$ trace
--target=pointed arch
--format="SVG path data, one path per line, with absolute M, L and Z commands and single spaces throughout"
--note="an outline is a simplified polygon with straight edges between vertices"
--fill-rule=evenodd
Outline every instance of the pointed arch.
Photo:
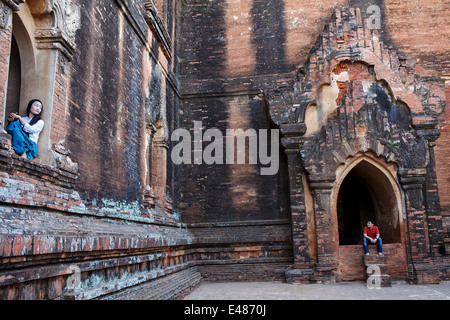
M 360 244 L 363 228 L 367 219 L 374 219 L 380 229 L 384 243 L 399 243 L 403 242 L 403 197 L 401 188 L 396 176 L 397 166 L 392 163 L 386 163 L 381 159 L 374 156 L 361 153 L 352 158 L 348 158 L 346 163 L 337 168 L 335 185 L 332 196 L 333 210 L 339 225 L 339 232 L 340 240 L 344 242 L 343 244 Z M 346 220 L 349 221 L 350 228 L 355 227 L 360 230 L 349 230 L 345 226 Z M 349 201 L 346 209 L 342 201 Z M 356 234 L 358 239 L 352 239 Z

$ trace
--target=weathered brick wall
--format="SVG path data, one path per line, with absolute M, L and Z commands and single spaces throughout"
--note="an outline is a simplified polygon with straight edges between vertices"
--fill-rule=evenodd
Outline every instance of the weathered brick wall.
M 98 3 L 84 1 L 80 3 L 82 28 L 77 32 L 76 39 L 77 50 L 70 66 L 71 77 L 69 91 L 69 108 L 66 125 L 67 129 L 67 147 L 72 151 L 71 158 L 79 164 L 80 177 L 76 187 L 88 198 L 106 198 L 121 201 L 139 201 L 147 172 L 144 163 L 149 160 L 145 158 L 144 137 L 145 133 L 144 106 L 149 95 L 157 93 L 166 103 L 165 108 L 169 132 L 177 125 L 174 111 L 177 98 L 174 87 L 165 77 L 172 72 L 168 63 L 151 34 L 146 35 L 148 27 L 142 16 L 142 6 L 140 1 L 130 2 L 129 15 L 122 13 L 115 1 L 105 1 Z M 149 37 L 150 53 L 145 47 L 141 37 Z M 171 174 L 170 187 L 174 190 L 175 177 Z M 155 76 L 159 85 L 155 88 Z M 156 104 L 149 107 L 156 109 Z M 142 36 L 138 32 L 146 32 Z
M 182 281 L 167 289 L 163 296 L 156 294 L 153 298 L 174 298 L 199 281 L 201 275 L 195 270 L 196 252 L 185 248 L 195 242 L 185 225 L 177 223 L 172 215 L 159 207 L 144 209 L 141 205 L 143 187 L 150 170 L 143 165 L 147 160 L 144 136 L 146 129 L 145 108 L 157 109 L 165 121 L 165 130 L 171 132 L 178 123 L 176 105 L 179 99 L 172 66 L 145 20 L 142 1 L 105 1 L 98 2 L 77 1 L 81 16 L 81 26 L 76 34 L 73 60 L 66 64 L 64 59 L 57 59 L 54 66 L 56 71 L 51 138 L 52 144 L 63 141 L 57 152 L 70 152 L 70 157 L 76 165 L 68 171 L 33 161 L 20 159 L 11 149 L 10 137 L 1 132 L 0 149 L 0 207 L 2 226 L 0 238 L 0 296 L 4 299 L 86 299 L 104 296 L 129 287 L 162 279 L 159 283 L 167 282 L 171 275 Z M 177 168 L 168 162 L 167 189 L 177 207 Z M 174 9 L 165 13 L 165 24 L 170 33 L 174 32 Z M 10 55 L 6 47 L 9 29 L 0 29 L 1 35 L 6 38 L 0 60 L 6 62 Z M 71 289 L 70 284 L 77 269 L 80 283 Z M 7 74 L 7 64 L 0 66 L 1 74 Z M 162 103 L 152 100 L 154 96 L 160 96 Z M 88 256 L 90 262 L 82 263 Z
M 131 70 L 141 70 L 144 49 L 136 35 L 117 6 L 113 1 L 103 1 L 97 4 L 84 0 L 81 4 L 81 28 L 78 32 L 76 38 L 77 52 L 71 65 L 71 74 L 69 102 L 69 110 L 67 120 L 67 146 L 72 152 L 73 160 L 79 163 L 80 178 L 77 183 L 78 188 L 93 198 L 97 195 L 111 198 L 133 200 L 138 198 L 141 167 L 140 147 L 142 132 L 139 122 L 143 122 L 142 114 L 143 96 L 142 89 L 143 75 L 141 71 L 127 72 Z M 124 121 L 130 118 L 134 121 Z
M 335 1 L 323 1 L 319 4 L 313 1 L 279 1 L 274 3 L 267 0 L 253 1 L 236 1 L 217 0 L 208 2 L 188 1 L 182 3 L 181 10 L 182 35 L 179 54 L 183 62 L 180 68 L 180 79 L 213 79 L 223 78 L 231 82 L 234 77 L 253 76 L 252 82 L 256 81 L 257 75 L 273 75 L 291 72 L 300 64 L 305 62 L 308 51 L 331 14 Z M 202 89 L 200 83 L 197 89 Z
M 191 79 L 215 79 L 219 77 L 229 77 L 290 72 L 305 62 L 309 52 L 333 11 L 333 6 L 347 5 L 360 8 L 365 16 L 369 5 L 377 5 L 381 10 L 381 34 L 382 40 L 397 48 L 427 74 L 448 74 L 450 70 L 448 48 L 449 40 L 440 26 L 448 24 L 448 18 L 445 13 L 449 4 L 442 0 L 427 2 L 416 0 L 411 2 L 385 1 L 296 1 L 284 1 L 274 4 L 268 0 L 248 1 L 216 0 L 207 2 L 191 1 L 183 2 L 181 8 L 181 22 L 183 33 L 179 54 L 183 61 L 179 76 Z
M 204 2 L 186 1 L 181 4 L 181 36 L 178 42 L 178 53 L 180 57 L 179 78 L 184 99 L 181 107 L 183 114 L 183 125 L 192 130 L 193 121 L 202 121 L 205 129 L 217 128 L 225 135 L 226 129 L 271 129 L 264 105 L 264 96 L 259 93 L 259 88 L 272 87 L 288 82 L 296 67 L 287 57 L 283 46 L 285 42 L 283 2 L 267 6 L 266 1 L 255 1 L 251 3 L 243 1 L 222 1 Z M 194 222 L 269 220 L 289 217 L 289 211 L 287 177 L 285 169 L 286 158 L 280 148 L 280 171 L 275 176 L 260 176 L 258 165 L 191 165 L 182 167 L 183 195 L 181 205 L 183 221 Z
M 383 20 L 384 40 L 393 46 L 413 63 L 416 72 L 423 75 L 448 76 L 450 72 L 449 53 L 448 48 L 450 44 L 449 38 L 440 26 L 449 24 L 449 17 L 445 14 L 450 8 L 448 2 L 442 1 L 433 1 L 425 2 L 416 0 L 406 2 L 384 1 L 383 6 L 384 19 Z M 450 97 L 448 83 L 446 87 L 447 106 L 440 118 L 441 137 L 437 140 L 436 153 L 436 171 L 444 225 L 449 225 L 450 205 L 450 179 L 447 162 L 450 155 L 448 146 L 450 141 L 448 130 L 448 125 L 450 117 L 448 101 Z
M 448 168 L 448 159 L 450 159 L 450 85 L 448 81 L 446 83 L 446 93 L 447 105 L 439 119 L 439 124 L 441 135 L 437 142 L 435 150 L 436 154 L 436 171 L 438 183 L 439 194 L 444 226 L 449 233 L 450 229 L 450 174 Z
M 412 3 L 393 1 L 290 1 L 272 2 L 268 0 L 252 1 L 215 0 L 209 2 L 187 1 L 181 2 L 180 15 L 181 36 L 178 40 L 179 70 L 180 87 L 184 98 L 181 110 L 185 126 L 191 129 L 193 120 L 202 120 L 205 128 L 227 128 L 231 117 L 237 117 L 233 125 L 244 127 L 249 125 L 248 119 L 253 119 L 251 125 L 256 128 L 267 128 L 267 121 L 257 116 L 258 112 L 265 113 L 264 104 L 251 104 L 253 93 L 261 90 L 266 93 L 290 87 L 297 68 L 304 64 L 312 48 L 317 45 L 317 37 L 329 21 L 335 6 L 346 5 L 359 8 L 363 16 L 367 18 L 366 10 L 371 5 L 377 5 L 381 10 L 381 27 L 378 31 L 379 43 L 383 42 L 387 48 L 396 50 L 401 61 L 407 60 L 412 71 L 419 75 L 442 76 L 450 71 L 448 48 L 449 40 L 440 26 L 448 24 L 448 18 L 443 9 L 449 6 L 444 1 L 424 2 L 416 1 Z M 255 175 L 250 168 L 215 166 L 183 166 L 182 173 L 182 218 L 189 222 L 241 221 L 254 219 L 259 214 L 269 221 L 284 212 L 275 208 L 280 199 L 276 192 L 271 195 L 267 192 L 275 186 L 279 190 L 283 190 L 282 179 L 280 175 L 271 182 Z M 260 186 L 253 197 L 238 192 L 249 188 L 255 182 Z M 438 147 L 436 151 L 437 165 L 443 167 L 444 154 L 438 140 Z M 438 169 L 439 188 L 445 189 L 449 182 L 439 176 L 442 170 Z M 265 206 L 263 212 L 258 205 L 263 201 L 272 202 L 273 207 Z M 239 180 L 233 180 L 232 176 L 238 171 L 245 185 Z M 242 200 L 240 204 L 233 200 L 233 192 Z M 413 83 L 412 78 L 403 83 Z M 350 17 L 343 17 L 345 23 Z M 382 49 L 377 47 L 374 51 L 378 52 Z M 233 109 L 240 112 L 233 115 Z M 236 240 L 242 235 L 236 234 Z
M 290 233 L 291 225 L 290 219 L 259 221 L 219 223 L 200 223 L 187 225 L 195 238 L 198 248 L 197 265 L 199 271 L 206 280 L 222 281 L 251 280 L 249 281 L 276 280 L 284 281 L 284 272 L 292 262 L 292 242 Z
M 226 141 L 224 140 L 223 164 L 201 164 L 181 165 L 181 176 L 184 183 L 181 187 L 183 191 L 182 203 L 183 213 L 183 221 L 191 223 L 198 222 L 205 222 L 253 220 L 265 220 L 285 218 L 289 218 L 287 182 L 286 171 L 282 164 L 285 162 L 282 150 L 274 152 L 280 152 L 280 169 L 277 175 L 260 175 L 260 169 L 269 165 L 249 164 L 248 157 L 245 164 L 237 164 L 235 159 L 234 164 L 225 164 L 226 152 L 225 148 Z M 259 95 L 242 95 L 244 96 L 203 99 L 189 99 L 184 102 L 183 107 L 189 111 L 183 123 L 192 133 L 194 125 L 193 121 L 201 121 L 205 129 L 219 128 L 225 138 L 227 129 L 256 129 L 269 129 L 268 121 Z M 203 142 L 203 149 L 211 143 Z
M 448 44 L 444 26 L 448 24 L 445 1 L 422 2 L 372 1 L 246 1 L 224 0 L 202 1 L 156 1 L 162 21 L 173 41 L 173 57 L 169 59 L 142 16 L 142 2 L 137 0 L 96 1 L 78 0 L 82 21 L 75 37 L 76 50 L 66 72 L 61 59 L 56 63 L 57 75 L 55 83 L 55 117 L 51 139 L 54 144 L 64 139 L 72 160 L 78 164 L 78 180 L 74 173 L 20 159 L 12 153 L 6 136 L 1 136 L 0 200 L 1 204 L 0 270 L 2 298 L 96 298 L 114 294 L 116 290 L 147 283 L 154 289 L 156 278 L 168 285 L 173 277 L 189 286 L 199 281 L 197 269 L 209 279 L 223 280 L 246 279 L 282 279 L 284 270 L 293 260 L 292 233 L 285 157 L 281 155 L 279 173 L 273 176 L 261 176 L 258 165 L 174 165 L 167 152 L 166 192 L 172 198 L 175 211 L 180 211 L 183 225 L 166 216 L 161 207 L 142 215 L 140 204 L 147 175 L 145 141 L 146 106 L 156 110 L 156 102 L 162 101 L 167 138 L 175 128 L 192 129 L 193 120 L 203 121 L 204 128 L 233 129 L 265 129 L 273 127 L 267 114 L 264 94 L 272 90 L 290 86 L 298 67 L 304 63 L 319 34 L 329 19 L 335 5 L 347 4 L 359 7 L 363 13 L 370 4 L 377 4 L 383 11 L 380 37 L 411 62 L 417 74 L 436 75 L 450 74 Z M 450 141 L 446 129 L 449 113 L 446 109 L 441 116 L 441 135 L 436 148 L 437 170 L 442 207 L 448 212 L 447 145 Z M 7 27 L 0 30 L 0 104 L 4 102 L 11 29 Z M 69 293 L 66 289 L 71 276 L 70 265 L 80 268 L 82 287 Z M 168 297 L 176 290 L 171 288 Z
M 197 98 L 184 101 L 182 108 L 186 126 L 192 126 L 192 120 L 207 119 L 209 127 L 223 127 L 232 108 L 243 109 L 242 104 L 243 98 L 236 102 L 231 98 L 236 91 L 243 92 L 262 89 L 266 91 L 289 84 L 290 76 L 296 69 L 304 63 L 319 34 L 323 29 L 333 11 L 333 5 L 348 5 L 359 7 L 365 17 L 368 6 L 376 4 L 381 10 L 381 28 L 379 32 L 381 40 L 398 51 L 400 56 L 408 58 L 418 74 L 439 76 L 450 72 L 448 53 L 445 49 L 450 42 L 439 26 L 448 24 L 448 16 L 441 10 L 449 5 L 444 1 L 404 3 L 392 1 L 342 1 L 338 4 L 334 1 L 285 1 L 274 4 L 267 0 L 249 2 L 237 1 L 216 0 L 207 2 L 186 1 L 181 4 L 181 34 L 178 54 L 180 58 L 179 77 L 183 94 L 195 96 Z M 211 169 L 189 167 L 184 178 L 186 182 L 185 199 L 189 208 L 185 210 L 185 217 L 192 216 L 191 200 L 189 194 L 195 192 L 199 196 L 199 189 L 191 186 L 200 183 L 204 186 L 218 185 L 214 182 L 220 175 L 221 184 L 231 183 L 229 172 L 218 174 L 215 167 L 215 174 L 204 174 Z M 221 209 L 212 204 L 223 202 L 227 197 L 214 198 L 213 203 L 202 198 L 212 191 L 207 187 L 204 193 L 200 192 L 202 199 L 197 205 L 203 202 L 210 206 L 210 216 L 219 217 Z M 254 128 L 265 127 L 264 121 L 252 116 Z M 440 154 L 442 148 L 439 146 L 436 151 L 438 165 L 445 156 Z M 447 189 L 448 182 L 440 177 L 440 188 Z M 225 92 L 231 97 L 227 99 L 214 97 Z M 263 111 L 263 105 L 253 107 L 252 112 Z M 238 126 L 243 126 L 244 119 L 240 116 Z M 418 38 L 416 34 L 425 34 Z M 227 220 L 226 214 L 221 217 Z M 437 23 L 429 23 L 431 19 Z
M 438 76 L 445 75 L 450 73 L 450 64 L 448 48 L 450 44 L 450 39 L 442 27 L 450 22 L 447 13 L 450 8 L 449 2 L 443 0 L 427 1 L 414 0 L 408 2 L 389 0 L 381 1 L 382 17 L 383 40 L 394 47 L 408 58 L 408 60 L 415 64 L 416 73 L 423 75 L 431 75 Z

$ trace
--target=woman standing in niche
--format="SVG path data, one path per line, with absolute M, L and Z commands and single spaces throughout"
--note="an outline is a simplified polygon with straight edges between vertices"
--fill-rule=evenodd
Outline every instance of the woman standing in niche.
M 16 113 L 11 113 L 8 119 L 9 124 L 6 130 L 12 137 L 12 146 L 15 152 L 22 157 L 30 159 L 36 158 L 37 154 L 37 144 L 40 132 L 41 132 L 44 126 L 44 122 L 41 118 L 42 110 L 43 106 L 41 101 L 37 99 L 33 99 L 28 104 L 26 112 L 28 116 L 22 117 Z

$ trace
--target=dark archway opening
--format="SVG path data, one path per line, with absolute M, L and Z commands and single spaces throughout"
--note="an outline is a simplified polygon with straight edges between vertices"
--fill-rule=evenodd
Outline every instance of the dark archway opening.
M 345 179 L 341 186 L 339 193 L 338 204 L 339 243 L 342 245 L 347 245 L 362 244 L 361 232 L 368 218 L 374 219 L 374 205 L 369 190 L 365 184 L 353 174 L 349 174 Z
M 337 208 L 339 239 L 339 245 L 357 245 L 362 244 L 363 229 L 368 219 L 372 219 L 379 228 L 384 243 L 396 243 L 400 242 L 400 232 L 399 211 L 394 191 L 391 183 L 384 173 L 373 165 L 366 161 L 362 161 L 347 174 L 340 186 L 337 203 Z
M 20 97 L 21 85 L 21 63 L 20 59 L 19 48 L 14 35 L 12 35 L 9 66 L 8 74 L 7 95 L 5 111 L 5 119 L 10 115 L 8 114 L 19 112 Z M 5 122 L 5 128 L 7 125 Z

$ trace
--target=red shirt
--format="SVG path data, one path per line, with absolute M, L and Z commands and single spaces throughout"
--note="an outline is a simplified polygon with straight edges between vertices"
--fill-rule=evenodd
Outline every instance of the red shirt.
M 377 226 L 373 226 L 371 229 L 366 226 L 364 229 L 364 234 L 365 234 L 370 237 L 370 238 L 375 239 L 377 234 L 379 234 L 379 230 Z

